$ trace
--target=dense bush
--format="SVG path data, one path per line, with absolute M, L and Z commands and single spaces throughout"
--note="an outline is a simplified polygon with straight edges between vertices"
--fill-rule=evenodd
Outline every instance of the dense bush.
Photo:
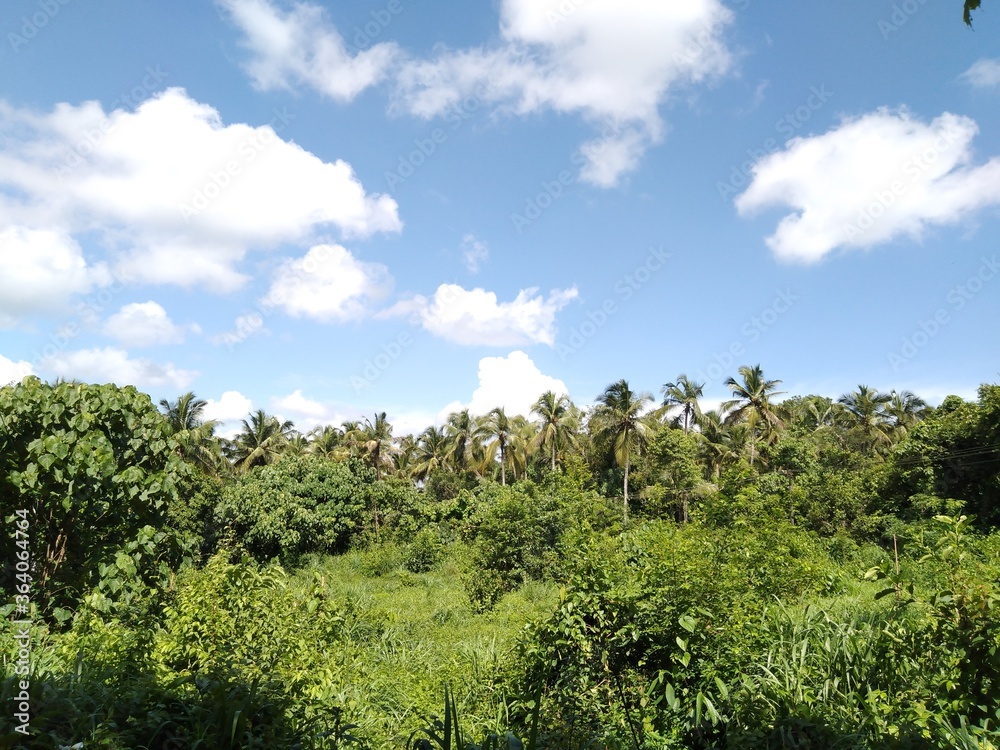
M 148 396 L 130 388 L 63 383 L 51 386 L 29 377 L 19 384 L 0 388 L 0 513 L 12 533 L 17 520 L 24 527 L 19 534 L 4 534 L 0 546 L 4 562 L 4 591 L 14 591 L 14 584 L 31 579 L 33 601 L 49 614 L 77 606 L 83 594 L 96 586 L 103 576 L 102 567 L 119 562 L 148 583 L 162 572 L 161 563 L 177 564 L 179 557 L 172 533 L 154 536 L 159 546 L 154 549 L 144 528 L 159 529 L 167 525 L 169 506 L 177 500 L 177 487 L 190 470 L 180 459 L 164 417 L 156 410 Z M 15 550 L 30 552 L 32 574 L 17 580 L 14 569 Z
M 779 597 L 792 599 L 817 590 L 832 566 L 817 544 L 807 535 L 789 528 L 762 528 L 757 531 L 707 528 L 696 524 L 680 527 L 668 523 L 646 524 L 626 535 L 621 544 L 593 543 L 577 557 L 561 603 L 550 619 L 532 628 L 523 644 L 524 680 L 514 691 L 524 697 L 541 687 L 546 731 L 551 744 L 572 743 L 577 736 L 600 736 L 604 742 L 629 744 L 631 732 L 645 726 L 660 740 L 677 735 L 675 723 L 669 720 L 672 711 L 702 714 L 702 699 L 715 697 L 714 676 L 738 673 L 747 667 L 761 640 L 755 625 L 767 607 Z M 653 699 L 653 692 L 663 695 L 668 684 L 678 703 L 666 712 Z
M 333 462 L 308 456 L 286 458 L 271 465 L 257 468 L 224 490 L 222 499 L 215 511 L 215 522 L 219 527 L 228 528 L 255 559 L 262 561 L 276 559 L 293 564 L 306 553 L 330 553 L 345 549 L 351 535 L 360 528 L 371 478 L 368 471 L 356 465 Z

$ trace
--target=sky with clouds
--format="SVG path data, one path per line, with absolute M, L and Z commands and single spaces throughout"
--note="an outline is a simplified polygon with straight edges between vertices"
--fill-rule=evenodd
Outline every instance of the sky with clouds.
M 934 403 L 952 392 L 966 397 L 1000 376 L 1000 10 L 987 2 L 969 31 L 961 21 L 961 2 L 847 0 L 836 4 L 777 4 L 751 0 L 502 0 L 489 4 L 429 4 L 408 0 L 209 0 L 169 4 L 140 1 L 10 0 L 0 10 L 0 384 L 31 374 L 135 385 L 159 401 L 191 390 L 209 402 L 208 416 L 230 423 L 260 407 L 309 428 L 387 411 L 398 433 L 417 432 L 455 409 L 526 411 L 541 392 L 555 389 L 586 405 L 618 378 L 654 393 L 682 373 L 704 383 L 708 401 L 725 398 L 724 380 L 741 365 L 758 363 L 790 393 L 837 396 L 859 385 L 912 390 Z

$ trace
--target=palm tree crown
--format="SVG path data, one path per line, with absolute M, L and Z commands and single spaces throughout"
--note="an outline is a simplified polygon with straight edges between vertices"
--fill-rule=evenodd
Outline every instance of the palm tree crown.
M 596 441 L 609 447 L 618 465 L 624 467 L 623 505 L 626 518 L 628 513 L 628 480 L 632 456 L 641 451 L 648 441 L 650 430 L 642 418 L 646 406 L 653 400 L 650 394 L 643 392 L 637 393 L 632 391 L 625 379 L 608 386 L 598 399 L 598 404 L 592 416 L 591 423 Z
M 239 471 L 246 472 L 254 467 L 271 464 L 281 455 L 288 442 L 292 438 L 294 424 L 290 421 L 281 421 L 276 417 L 268 414 L 262 409 L 251 414 L 249 420 L 242 420 L 242 430 L 231 442 L 228 447 L 229 457 Z
M 163 399 L 159 403 L 180 446 L 180 455 L 212 476 L 217 475 L 221 461 L 220 445 L 214 433 L 219 424 L 216 420 L 204 420 L 203 415 L 207 402 L 197 398 L 193 392 L 188 392 L 173 402 Z
M 499 452 L 500 458 L 501 477 L 502 485 L 506 486 L 506 469 L 508 449 L 513 433 L 513 428 L 510 420 L 502 407 L 492 409 L 484 418 L 481 427 L 484 434 L 496 438 L 490 445 L 489 460 L 494 460 L 495 453 Z
M 776 390 L 782 381 L 764 379 L 759 363 L 753 367 L 743 366 L 739 368 L 742 383 L 731 377 L 724 382 L 736 398 L 722 404 L 722 409 L 727 412 L 726 423 L 731 424 L 746 422 L 750 430 L 750 462 L 754 463 L 756 441 L 759 435 L 769 438 L 774 438 L 783 425 L 776 408 L 771 402 L 771 398 L 784 393 Z
M 532 406 L 532 413 L 538 415 L 540 419 L 539 429 L 532 442 L 532 448 L 536 450 L 548 450 L 551 461 L 551 470 L 555 472 L 557 452 L 574 447 L 576 442 L 576 432 L 579 420 L 575 408 L 567 395 L 558 395 L 552 391 L 546 391 Z
M 687 434 L 700 416 L 701 412 L 698 401 L 703 396 L 704 383 L 699 384 L 692 381 L 684 374 L 680 374 L 676 383 L 666 383 L 661 390 L 664 397 L 663 406 L 680 406 L 682 423 L 685 434 Z
M 391 468 L 393 464 L 393 456 L 397 449 L 392 436 L 392 426 L 387 419 L 386 411 L 375 415 L 374 422 L 365 418 L 365 424 L 360 430 L 360 444 L 376 472 L 376 480 L 381 479 L 382 468 Z
M 886 411 L 886 405 L 891 401 L 891 396 L 865 385 L 859 385 L 856 391 L 844 395 L 837 401 L 844 407 L 849 424 L 863 435 L 867 451 L 875 451 L 891 442 L 889 417 Z

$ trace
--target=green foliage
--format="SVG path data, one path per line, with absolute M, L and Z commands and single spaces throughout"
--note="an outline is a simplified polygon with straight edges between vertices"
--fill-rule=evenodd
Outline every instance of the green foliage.
M 688 521 L 690 506 L 698 488 L 703 484 L 701 468 L 697 462 L 697 441 L 695 437 L 674 429 L 661 429 L 649 443 L 642 472 L 647 482 L 647 487 L 643 494 L 645 501 L 642 511 L 654 517 L 672 517 L 681 522 Z
M 496 605 L 503 595 L 529 580 L 538 580 L 559 574 L 566 552 L 598 529 L 609 528 L 622 518 L 605 501 L 579 487 L 572 478 L 551 475 L 543 488 L 527 480 L 505 488 L 490 482 L 481 486 L 476 501 L 476 509 L 470 520 L 466 535 L 472 540 L 473 560 L 465 583 L 473 605 L 478 611 L 485 611 Z
M 96 586 L 102 577 L 101 566 L 114 564 L 121 554 L 131 554 L 136 543 L 146 549 L 149 535 L 138 541 L 144 527 L 161 528 L 167 523 L 169 506 L 177 500 L 177 487 L 189 470 L 179 457 L 167 423 L 148 397 L 131 388 L 63 383 L 51 386 L 29 377 L 19 384 L 0 388 L 0 447 L 3 457 L 0 479 L 0 514 L 10 525 L 16 511 L 27 510 L 25 535 L 33 567 L 33 597 L 46 613 L 76 606 L 85 592 Z M 150 583 L 157 570 L 144 566 L 164 559 L 160 553 L 150 553 L 137 558 L 136 574 Z M 14 534 L 4 535 L 2 549 L 4 560 L 13 560 Z
M 547 743 L 570 743 L 581 734 L 617 744 L 641 743 L 641 738 L 691 737 L 721 720 L 719 697 L 727 688 L 719 676 L 743 670 L 758 643 L 753 624 L 774 597 L 795 597 L 818 589 L 828 568 L 821 551 L 806 535 L 787 528 L 766 528 L 757 531 L 713 530 L 696 524 L 680 527 L 662 523 L 647 524 L 626 535 L 620 546 L 590 545 L 576 560 L 570 583 L 551 619 L 528 630 L 522 648 L 526 677 L 516 692 L 531 695 L 533 686 L 543 685 L 543 728 Z
M 467 735 L 463 734 L 460 725 L 458 707 L 446 686 L 444 694 L 444 718 L 435 718 L 430 726 L 414 733 L 407 744 L 407 750 L 523 750 L 524 744 L 509 731 L 502 737 L 496 732 L 487 733 L 481 743 L 476 743 Z M 533 743 L 529 743 L 528 748 L 533 750 Z
M 963 14 L 964 21 L 968 26 L 972 27 L 972 11 L 980 9 L 981 4 L 981 0 L 965 0 Z
M 426 482 L 426 493 L 429 499 L 441 502 L 453 500 L 458 497 L 462 490 L 473 490 L 478 484 L 478 480 L 472 471 L 448 471 L 439 469 L 432 472 Z
M 963 402 L 957 399 L 946 400 L 942 407 L 912 430 L 894 452 L 885 488 L 886 501 L 905 518 L 931 517 L 937 509 L 926 509 L 913 499 L 928 496 L 964 502 L 964 512 L 977 516 L 980 523 L 991 526 L 1000 525 L 1000 506 L 995 501 L 1000 488 L 1000 386 L 986 384 L 979 389 L 979 402 Z
M 1000 731 L 1000 534 L 981 534 L 997 522 L 1000 386 L 984 386 L 975 404 L 951 397 L 926 419 L 879 395 L 862 389 L 836 402 L 814 396 L 770 405 L 774 381 L 763 381 L 757 368 L 743 368 L 735 404 L 750 421 L 707 415 L 686 433 L 636 411 L 643 399 L 631 393 L 621 412 L 630 425 L 597 418 L 591 443 L 568 406 L 565 434 L 530 455 L 531 431 L 508 424 L 507 486 L 498 485 L 474 418 L 455 414 L 447 438 L 426 433 L 416 459 L 414 441 L 392 444 L 383 414 L 365 429 L 355 426 L 321 456 L 286 451 L 285 426 L 259 419 L 271 432 L 267 463 L 239 477 L 208 477 L 179 462 L 179 446 L 147 399 L 131 389 L 28 382 L 0 390 L 0 487 L 9 528 L 32 528 L 31 555 L 46 575 L 46 614 L 33 639 L 33 747 L 252 748 L 492 748 L 561 748 L 997 748 Z M 4 620 L 1 698 L 9 701 L 15 689 L 13 624 Z M 8 715 L 0 716 L 0 747 L 15 744 Z M 640 523 L 623 519 L 622 494 L 628 497 Z M 187 546 L 202 549 L 196 564 L 182 564 Z M 6 541 L 9 561 L 23 549 Z M 425 477 L 422 490 L 406 477 Z
M 439 533 L 429 528 L 425 528 L 418 532 L 406 549 L 404 557 L 404 565 L 406 569 L 414 573 L 424 573 L 436 568 L 443 558 L 445 549 Z
M 378 545 L 373 545 L 363 551 L 360 567 L 366 576 L 378 578 L 397 571 L 403 567 L 406 559 L 406 551 L 397 545 L 390 543 L 386 543 Z
M 274 464 L 257 468 L 224 490 L 223 497 L 214 514 L 217 526 L 229 528 L 255 559 L 262 561 L 276 559 L 293 564 L 307 553 L 328 553 L 344 549 L 353 533 L 358 530 L 366 503 L 368 471 L 359 467 L 308 456 L 286 458 Z
M 167 507 L 167 522 L 171 528 L 176 529 L 194 550 L 200 551 L 202 555 L 208 556 L 214 551 L 219 542 L 220 530 L 216 525 L 214 514 L 217 506 L 222 502 L 224 484 L 219 478 L 207 475 L 199 471 L 192 471 L 178 485 L 178 499 Z

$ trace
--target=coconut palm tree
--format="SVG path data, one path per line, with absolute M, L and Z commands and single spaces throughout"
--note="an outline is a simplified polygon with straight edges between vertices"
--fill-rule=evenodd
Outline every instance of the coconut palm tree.
M 344 458 L 359 457 L 363 455 L 362 443 L 364 442 L 364 426 L 362 422 L 357 420 L 347 420 L 341 424 L 340 429 L 342 436 L 342 454 Z
M 891 444 L 891 422 L 885 408 L 891 399 L 890 394 L 880 393 L 876 389 L 860 384 L 856 391 L 843 395 L 838 401 L 845 409 L 847 422 L 851 428 L 863 435 L 865 451 L 876 452 L 882 447 Z
M 337 427 L 330 425 L 315 428 L 309 434 L 309 453 L 329 459 L 339 460 L 345 457 L 345 447 L 343 443 L 343 432 Z
M 664 407 L 681 406 L 681 418 L 685 434 L 689 433 L 691 427 L 695 425 L 701 412 L 698 401 L 703 395 L 704 383 L 698 384 L 690 380 L 685 374 L 680 374 L 676 383 L 666 383 L 661 390 L 664 397 L 662 402 Z
M 540 422 L 538 431 L 531 444 L 533 450 L 548 450 L 551 462 L 551 470 L 555 472 L 557 452 L 573 447 L 576 443 L 576 432 L 579 426 L 579 415 L 568 396 L 564 395 L 557 395 L 552 391 L 547 391 L 532 405 L 532 413 L 538 415 Z
M 728 439 L 729 431 L 722 416 L 714 409 L 702 414 L 698 421 L 699 431 L 699 454 L 704 464 L 706 479 L 718 479 L 726 459 L 729 455 Z
M 394 456 L 395 469 L 398 474 L 405 476 L 410 476 L 410 475 L 417 449 L 417 440 L 412 434 L 408 434 L 395 439 L 396 449 Z
M 221 447 L 214 433 L 220 423 L 215 420 L 205 420 L 202 415 L 208 402 L 197 398 L 193 392 L 188 392 L 173 402 L 164 399 L 159 402 L 174 435 L 180 445 L 181 456 L 212 476 L 217 475 L 221 461 Z
M 293 430 L 289 435 L 287 443 L 283 452 L 284 455 L 297 456 L 301 456 L 310 452 L 310 444 L 307 436 Z
M 174 433 L 193 430 L 204 424 L 203 413 L 208 402 L 197 398 L 193 392 L 189 392 L 180 396 L 175 402 L 171 402 L 166 399 L 161 399 L 159 403 Z
M 628 517 L 628 481 L 632 457 L 640 453 L 648 441 L 651 431 L 649 427 L 642 418 L 644 409 L 653 400 L 651 394 L 643 392 L 635 393 L 624 379 L 608 386 L 598 398 L 598 403 L 591 418 L 590 423 L 596 442 L 600 445 L 607 446 L 611 451 L 616 463 L 624 468 L 623 495 L 624 516 Z
M 449 460 L 454 469 L 461 470 L 468 468 L 478 442 L 477 432 L 479 428 L 467 408 L 449 415 L 445 425 L 445 429 L 450 441 Z
M 527 475 L 527 468 L 532 452 L 531 444 L 535 437 L 535 427 L 524 417 L 520 415 L 510 418 L 511 428 L 511 434 L 508 441 L 508 454 L 515 481 L 516 480 Z
M 814 433 L 831 429 L 837 426 L 841 419 L 843 406 L 827 397 L 812 395 L 790 400 L 794 403 L 790 416 L 796 427 L 806 433 Z
M 753 367 L 743 366 L 739 368 L 742 383 L 731 377 L 724 382 L 736 398 L 722 404 L 721 408 L 727 413 L 726 422 L 729 425 L 746 422 L 750 430 L 750 465 L 755 463 L 757 437 L 763 436 L 767 439 L 775 439 L 780 429 L 784 426 L 777 408 L 770 402 L 773 397 L 785 393 L 776 390 L 782 381 L 764 379 L 759 363 Z
M 281 421 L 276 417 L 268 414 L 263 410 L 258 410 L 250 415 L 250 420 L 241 420 L 242 428 L 235 438 L 227 443 L 227 452 L 236 469 L 244 473 L 255 467 L 271 464 L 280 457 L 292 435 L 294 426 L 291 421 Z
M 494 438 L 488 445 L 488 455 L 491 463 L 495 460 L 495 456 L 499 452 L 502 486 L 506 486 L 506 469 L 508 454 L 508 447 L 513 431 L 511 422 L 502 407 L 497 407 L 485 415 L 481 423 L 481 435 Z
M 443 429 L 432 426 L 424 430 L 418 438 L 410 471 L 411 477 L 418 480 L 424 480 L 433 472 L 443 467 L 446 463 L 450 448 L 450 439 Z
M 382 469 L 393 467 L 393 456 L 399 451 L 392 437 L 392 425 L 388 422 L 386 412 L 382 412 L 375 415 L 374 422 L 366 418 L 364 426 L 360 428 L 360 446 L 364 454 L 375 469 L 376 475 L 376 481 L 381 479 Z
M 909 391 L 898 392 L 894 390 L 890 394 L 890 398 L 885 407 L 885 415 L 891 419 L 898 439 L 904 437 L 912 427 L 922 420 L 928 409 L 926 402 Z

